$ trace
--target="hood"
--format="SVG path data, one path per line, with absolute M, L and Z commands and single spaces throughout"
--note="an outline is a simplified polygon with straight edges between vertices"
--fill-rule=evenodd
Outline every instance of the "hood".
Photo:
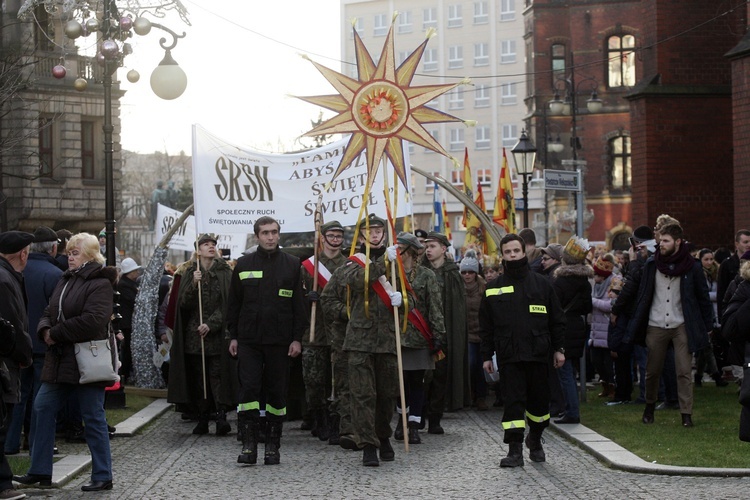
M 555 278 L 563 276 L 580 276 L 588 279 L 593 277 L 594 273 L 593 268 L 587 264 L 575 264 L 571 265 L 561 265 L 555 270 L 553 274 Z

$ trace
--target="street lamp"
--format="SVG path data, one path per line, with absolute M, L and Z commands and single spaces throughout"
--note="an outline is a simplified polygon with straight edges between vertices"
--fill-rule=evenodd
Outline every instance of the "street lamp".
M 108 266 L 116 266 L 115 241 L 115 206 L 114 187 L 112 97 L 113 74 L 123 64 L 124 58 L 132 52 L 130 44 L 125 42 L 135 34 L 145 36 L 155 27 L 171 35 L 173 42 L 167 45 L 165 37 L 160 39 L 160 44 L 167 54 L 151 75 L 151 85 L 154 93 L 162 99 L 170 100 L 181 96 L 187 85 L 187 77 L 171 56 L 171 51 L 176 45 L 178 39 L 186 36 L 185 32 L 179 35 L 163 25 L 152 22 L 142 14 L 149 12 L 158 17 L 163 17 L 166 10 L 175 9 L 183 21 L 188 24 L 187 12 L 178 0 L 126 0 L 120 10 L 116 0 L 103 0 L 100 18 L 96 10 L 90 10 L 90 2 L 74 0 L 59 2 L 55 0 L 32 0 L 19 11 L 19 17 L 24 19 L 33 14 L 33 7 L 42 4 L 49 13 L 60 14 L 62 20 L 67 19 L 63 30 L 66 37 L 71 40 L 88 36 L 96 31 L 100 32 L 96 60 L 103 68 L 102 80 L 104 103 L 103 143 L 104 147 L 106 262 Z M 80 76 L 74 83 L 74 89 L 82 92 L 88 88 L 88 81 Z M 61 64 L 52 69 L 55 78 L 65 78 L 66 68 Z M 141 77 L 136 70 L 131 70 L 126 77 L 134 84 Z
M 597 92 L 598 82 L 594 77 L 587 77 L 577 83 L 575 79 L 575 67 L 573 63 L 573 58 L 571 54 L 571 71 L 569 79 L 561 75 L 555 83 L 553 99 L 548 104 L 551 115 L 562 115 L 571 117 L 571 132 L 570 143 L 574 167 L 577 171 L 581 171 L 580 178 L 583 185 L 583 176 L 578 160 L 578 150 L 583 147 L 577 134 L 577 117 L 581 112 L 577 105 L 577 99 L 582 85 L 590 86 L 590 96 L 586 103 L 586 111 L 591 114 L 600 113 L 604 105 Z M 576 233 L 583 237 L 584 232 L 583 213 L 583 186 L 580 194 L 574 193 L 577 219 L 576 224 Z M 565 98 L 561 100 L 560 89 L 565 90 Z
M 522 177 L 522 192 L 524 203 L 524 227 L 529 228 L 528 214 L 529 210 L 528 201 L 528 179 L 533 173 L 537 150 L 527 135 L 524 128 L 518 142 L 511 150 L 516 168 L 517 174 Z

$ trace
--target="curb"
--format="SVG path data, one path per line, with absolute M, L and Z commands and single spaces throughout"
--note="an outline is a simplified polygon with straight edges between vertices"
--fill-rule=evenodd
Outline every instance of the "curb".
M 587 451 L 609 467 L 613 469 L 636 473 L 653 474 L 675 476 L 730 477 L 750 477 L 750 468 L 715 468 L 666 465 L 649 462 L 643 459 L 607 438 L 580 424 L 553 424 L 549 426 L 553 431 Z

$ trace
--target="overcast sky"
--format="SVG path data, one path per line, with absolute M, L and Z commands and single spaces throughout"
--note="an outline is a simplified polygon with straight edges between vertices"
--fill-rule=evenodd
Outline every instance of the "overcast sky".
M 122 89 L 127 91 L 121 103 L 121 142 L 123 149 L 144 153 L 159 151 L 177 155 L 181 150 L 191 153 L 191 125 L 197 122 L 211 132 L 231 142 L 261 150 L 274 152 L 301 147 L 294 139 L 311 128 L 310 120 L 317 119 L 320 108 L 287 96 L 331 94 L 336 92 L 310 62 L 299 57 L 300 52 L 326 66 L 339 71 L 341 18 L 338 0 L 280 0 L 270 1 L 228 0 L 182 0 L 189 13 L 190 27 L 174 15 L 159 22 L 179 33 L 185 31 L 188 35 L 179 41 L 171 54 L 188 76 L 188 85 L 184 95 L 172 101 L 164 101 L 153 94 L 149 82 L 151 73 L 165 55 L 158 42 L 163 32 L 155 28 L 145 38 L 135 35 L 131 41 L 134 52 L 125 59 L 125 66 L 118 73 Z M 135 68 L 142 76 L 135 85 L 127 81 L 126 73 Z

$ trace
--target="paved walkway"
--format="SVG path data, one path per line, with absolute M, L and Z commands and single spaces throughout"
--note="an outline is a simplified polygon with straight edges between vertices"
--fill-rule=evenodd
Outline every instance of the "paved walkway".
M 501 411 L 477 412 L 471 410 L 446 414 L 443 423 L 447 433 L 441 437 L 422 433 L 423 445 L 413 445 L 407 455 L 400 443 L 396 446 L 397 460 L 374 469 L 361 466 L 361 453 L 347 451 L 322 443 L 305 431 L 298 430 L 299 422 L 288 423 L 283 431 L 281 466 L 240 466 L 235 462 L 240 449 L 234 432 L 226 437 L 191 435 L 193 423 L 183 422 L 178 414 L 168 411 L 133 437 L 113 439 L 114 491 L 94 494 L 80 492 L 80 486 L 88 481 L 88 473 L 60 478 L 56 469 L 55 480 L 66 484 L 55 490 L 25 490 L 31 497 L 61 498 L 134 499 L 211 498 L 474 498 L 610 498 L 621 499 L 690 498 L 714 500 L 718 498 L 745 498 L 750 484 L 750 470 L 706 470 L 663 466 L 647 463 L 581 425 L 558 426 L 545 434 L 548 463 L 538 465 L 527 460 L 524 469 L 500 469 L 499 460 L 508 452 L 499 426 Z

